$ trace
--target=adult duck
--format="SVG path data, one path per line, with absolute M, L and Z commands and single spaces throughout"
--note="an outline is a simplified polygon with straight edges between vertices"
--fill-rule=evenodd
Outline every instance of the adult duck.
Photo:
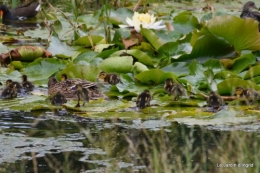
M 38 1 L 34 0 L 30 2 L 21 6 L 14 8 L 9 10 L 7 6 L 5 5 L 0 6 L 0 13 L 3 20 L 26 20 L 24 19 L 35 17 L 40 10 L 41 9 L 41 5 Z
M 257 11 L 253 11 L 254 9 L 257 10 L 258 10 L 258 9 L 253 1 L 249 1 L 245 3 L 243 7 L 242 12 L 240 16 L 242 18 L 252 18 L 257 21 L 260 22 L 260 13 Z M 259 25 L 259 32 L 260 30 L 260 23 Z
M 81 84 L 82 87 L 87 89 L 89 93 L 89 99 L 97 99 L 101 97 L 106 98 L 106 96 L 100 92 L 98 90 L 97 83 L 92 82 L 81 79 L 76 78 L 74 79 L 68 79 L 59 82 L 56 78 L 52 77 L 51 77 L 48 82 L 48 94 L 51 95 L 55 95 L 58 91 L 68 99 L 78 99 L 77 93 L 75 92 L 75 88 L 77 84 Z

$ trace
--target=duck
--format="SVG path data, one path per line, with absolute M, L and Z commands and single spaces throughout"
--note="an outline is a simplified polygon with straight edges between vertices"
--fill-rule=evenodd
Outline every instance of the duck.
M 67 100 L 64 95 L 63 95 L 59 92 L 57 92 L 51 99 L 51 103 L 54 105 L 58 105 L 59 106 L 67 102 Z
M 257 21 L 260 22 L 260 13 L 256 11 L 253 11 L 253 9 L 259 10 L 258 9 L 253 1 L 249 1 L 245 3 L 243 7 L 242 12 L 240 16 L 240 17 L 245 19 L 246 18 L 252 18 Z M 258 27 L 259 29 L 260 32 L 260 23 Z
M 75 94 L 77 95 L 78 101 L 77 105 L 74 107 L 80 107 L 80 100 L 84 101 L 83 102 L 82 106 L 85 106 L 85 102 L 89 102 L 89 93 L 88 89 L 84 88 L 83 88 L 82 84 L 77 84 L 76 86 L 76 90 Z
M 136 107 L 139 107 L 141 109 L 146 108 L 144 107 L 150 106 L 150 102 L 152 98 L 152 97 L 149 90 L 144 90 L 144 92 L 142 92 L 142 93 L 138 95 L 136 105 Z
M 28 82 L 28 78 L 27 75 L 22 75 L 22 80 L 21 84 L 22 86 L 25 90 L 27 92 L 33 91 L 34 87 L 34 86 L 29 80 Z
M 61 77 L 61 81 L 64 81 L 68 79 L 67 74 L 62 74 Z
M 97 83 L 88 81 L 86 80 L 76 78 L 72 79 L 67 79 L 64 81 L 59 81 L 54 77 L 50 77 L 48 83 L 48 94 L 50 95 L 54 95 L 58 92 L 65 96 L 66 99 L 77 99 L 77 95 L 75 93 L 75 87 L 77 84 L 81 84 L 83 88 L 89 89 L 88 90 L 90 99 L 106 98 L 106 96 L 99 91 L 98 90 Z
M 23 89 L 22 85 L 18 82 L 14 81 L 10 79 L 9 79 L 7 80 L 6 81 L 6 87 L 7 89 L 10 85 L 11 88 L 14 88 L 15 87 L 18 93 L 23 93 Z
M 244 89 L 244 88 L 240 86 L 236 88 L 235 91 L 234 95 L 238 97 L 239 98 L 245 99 L 249 101 L 249 100 L 253 102 L 255 102 L 257 99 L 258 98 L 260 97 L 258 92 L 256 90 L 252 89 Z
M 15 83 L 13 83 L 9 85 L 2 91 L 1 96 L 1 98 L 8 99 L 16 98 L 18 93 L 18 91 L 17 87 Z
M 220 95 L 213 91 L 211 91 L 207 99 L 208 106 L 214 109 L 219 110 L 220 106 L 223 106 L 224 105 L 224 101 L 221 97 Z
M 179 99 L 179 97 L 182 96 L 186 95 L 186 91 L 184 87 L 180 84 L 175 82 L 174 83 L 172 78 L 167 78 L 165 81 L 164 87 L 165 91 L 167 91 L 169 94 L 174 95 L 174 101 L 180 100 Z
M 122 82 L 120 78 L 117 74 L 113 73 L 109 74 L 103 71 L 101 73 L 100 71 L 99 77 L 102 81 L 103 79 L 103 82 L 106 82 L 112 85 L 115 85 L 119 83 L 123 83 Z
M 41 9 L 41 5 L 37 0 L 33 0 L 28 3 L 17 7 L 9 10 L 7 6 L 5 5 L 1 5 L 0 8 L 1 13 L 3 20 L 24 20 L 28 18 L 32 18 L 36 16 L 37 14 Z

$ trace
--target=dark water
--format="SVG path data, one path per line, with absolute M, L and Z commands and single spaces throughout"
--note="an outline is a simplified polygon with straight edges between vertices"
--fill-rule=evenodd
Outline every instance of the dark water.
M 244 136 L 243 142 L 248 146 L 245 155 L 252 154 L 245 159 L 249 163 L 254 163 L 258 162 L 259 155 L 254 156 L 259 142 L 258 132 L 230 131 L 222 131 L 210 127 L 190 126 L 169 121 L 148 119 L 144 120 L 102 119 L 94 119 L 82 118 L 76 115 L 67 114 L 66 112 L 54 113 L 53 112 L 37 113 L 13 112 L 0 110 L 0 142 L 1 146 L 0 153 L 0 172 L 76 172 L 156 172 L 157 167 L 156 164 L 159 164 L 158 172 L 165 172 L 166 168 L 161 165 L 168 166 L 172 173 L 178 170 L 192 172 L 220 172 L 220 169 L 216 167 L 219 158 L 227 152 L 235 152 L 231 158 L 234 156 L 239 157 L 239 145 L 240 141 L 231 140 L 234 132 L 242 138 Z M 255 166 L 254 168 L 247 168 L 246 171 L 253 172 L 259 169 Z M 227 145 L 232 145 L 232 149 Z M 235 160 L 230 160 L 231 164 Z

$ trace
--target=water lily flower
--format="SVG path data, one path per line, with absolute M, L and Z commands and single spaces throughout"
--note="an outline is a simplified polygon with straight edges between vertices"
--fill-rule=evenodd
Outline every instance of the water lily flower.
M 134 29 L 138 32 L 140 32 L 141 28 L 140 29 L 141 24 L 143 28 L 152 29 L 161 30 L 159 29 L 163 29 L 167 26 L 164 25 L 162 20 L 156 22 L 155 23 L 156 19 L 153 14 L 151 15 L 147 13 L 141 13 L 135 12 L 131 20 L 128 16 L 126 19 L 126 23 L 129 25 L 120 25 L 118 26 L 122 28 L 129 27 L 134 27 Z

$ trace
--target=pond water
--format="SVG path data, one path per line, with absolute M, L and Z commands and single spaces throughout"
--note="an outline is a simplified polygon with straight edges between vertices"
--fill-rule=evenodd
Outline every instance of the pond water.
M 260 156 L 256 148 L 251 146 L 259 146 L 259 123 L 246 123 L 238 125 L 223 125 L 215 126 L 209 125 L 205 126 L 187 125 L 173 121 L 161 119 L 135 119 L 137 120 L 121 119 L 84 118 L 68 113 L 63 110 L 56 112 L 37 112 L 31 113 L 0 110 L 0 125 L 1 129 L 0 140 L 1 145 L 0 154 L 0 172 L 157 172 L 176 172 L 226 172 L 240 170 L 251 172 L 259 170 L 258 160 Z M 218 164 L 225 164 L 226 160 L 230 164 L 249 164 L 241 168 L 220 168 Z M 244 146 L 241 144 L 243 139 Z M 242 150 L 244 152 L 241 157 Z

